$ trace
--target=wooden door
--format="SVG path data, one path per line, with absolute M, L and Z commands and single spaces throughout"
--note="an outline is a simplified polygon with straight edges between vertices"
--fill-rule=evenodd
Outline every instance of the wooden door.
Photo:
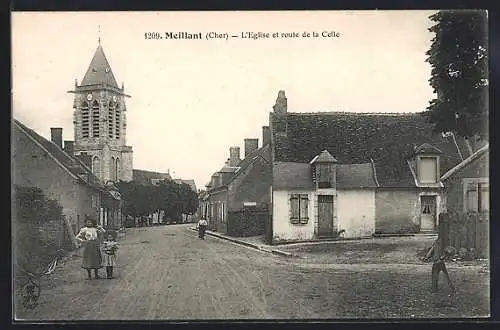
M 323 237 L 328 237 L 333 235 L 333 206 L 334 208 L 333 201 L 333 196 L 329 195 L 318 195 L 318 236 Z
M 425 232 L 426 231 L 434 231 L 436 222 L 436 196 L 421 196 L 421 217 L 420 230 Z

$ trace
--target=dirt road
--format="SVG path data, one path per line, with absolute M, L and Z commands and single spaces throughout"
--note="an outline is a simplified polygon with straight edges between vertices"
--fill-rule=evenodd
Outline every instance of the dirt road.
M 479 273 L 479 268 L 469 267 L 461 271 L 451 270 L 459 289 L 456 297 L 447 299 L 444 286 L 442 294 L 434 295 L 429 294 L 430 268 L 422 265 L 330 264 L 318 264 L 299 259 L 287 258 L 255 250 L 212 237 L 201 240 L 184 225 L 130 229 L 120 244 L 116 279 L 85 280 L 85 273 L 80 267 L 80 257 L 67 261 L 43 281 L 39 307 L 33 310 L 17 309 L 16 318 L 28 320 L 156 320 L 217 319 L 283 319 L 324 318 L 449 317 L 486 316 L 488 312 L 488 274 Z

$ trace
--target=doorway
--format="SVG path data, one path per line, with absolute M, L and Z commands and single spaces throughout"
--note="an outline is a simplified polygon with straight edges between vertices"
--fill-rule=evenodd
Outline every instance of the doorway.
M 421 211 L 420 232 L 434 232 L 436 228 L 436 196 L 421 196 Z
M 334 212 L 333 195 L 318 195 L 318 237 L 331 237 L 333 234 L 333 216 Z

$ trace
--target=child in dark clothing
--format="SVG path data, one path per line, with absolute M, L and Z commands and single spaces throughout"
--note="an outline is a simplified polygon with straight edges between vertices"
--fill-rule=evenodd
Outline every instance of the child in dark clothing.
M 442 270 L 447 281 L 450 291 L 449 296 L 451 296 L 455 293 L 456 289 L 447 271 L 445 263 L 445 259 L 447 255 L 447 250 L 442 247 L 440 240 L 440 238 L 437 238 L 429 250 L 424 259 L 424 260 L 428 260 L 432 257 L 433 261 L 432 274 L 432 292 L 438 292 L 438 285 L 439 275 Z

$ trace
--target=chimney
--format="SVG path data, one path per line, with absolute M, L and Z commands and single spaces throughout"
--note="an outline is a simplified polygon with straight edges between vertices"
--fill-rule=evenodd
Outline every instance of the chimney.
M 256 150 L 258 149 L 258 139 L 252 138 L 247 138 L 245 139 L 244 140 L 245 148 L 244 153 L 245 151 L 245 158 L 251 153 Z
M 230 147 L 230 151 L 229 166 L 233 166 L 231 167 L 237 166 L 241 159 L 240 158 L 240 148 L 236 146 L 234 147 Z
M 270 127 L 268 126 L 263 126 L 262 129 L 262 146 L 264 146 L 268 144 L 270 144 L 271 140 L 271 136 Z
M 74 143 L 73 141 L 65 140 L 64 143 L 64 151 L 68 154 L 73 157 L 74 155 Z
M 60 148 L 62 149 L 62 128 L 51 128 L 51 141 L 55 144 Z
M 273 107 L 274 112 L 278 115 L 286 115 L 287 111 L 287 99 L 285 95 L 285 91 L 281 90 L 278 94 L 275 105 Z

